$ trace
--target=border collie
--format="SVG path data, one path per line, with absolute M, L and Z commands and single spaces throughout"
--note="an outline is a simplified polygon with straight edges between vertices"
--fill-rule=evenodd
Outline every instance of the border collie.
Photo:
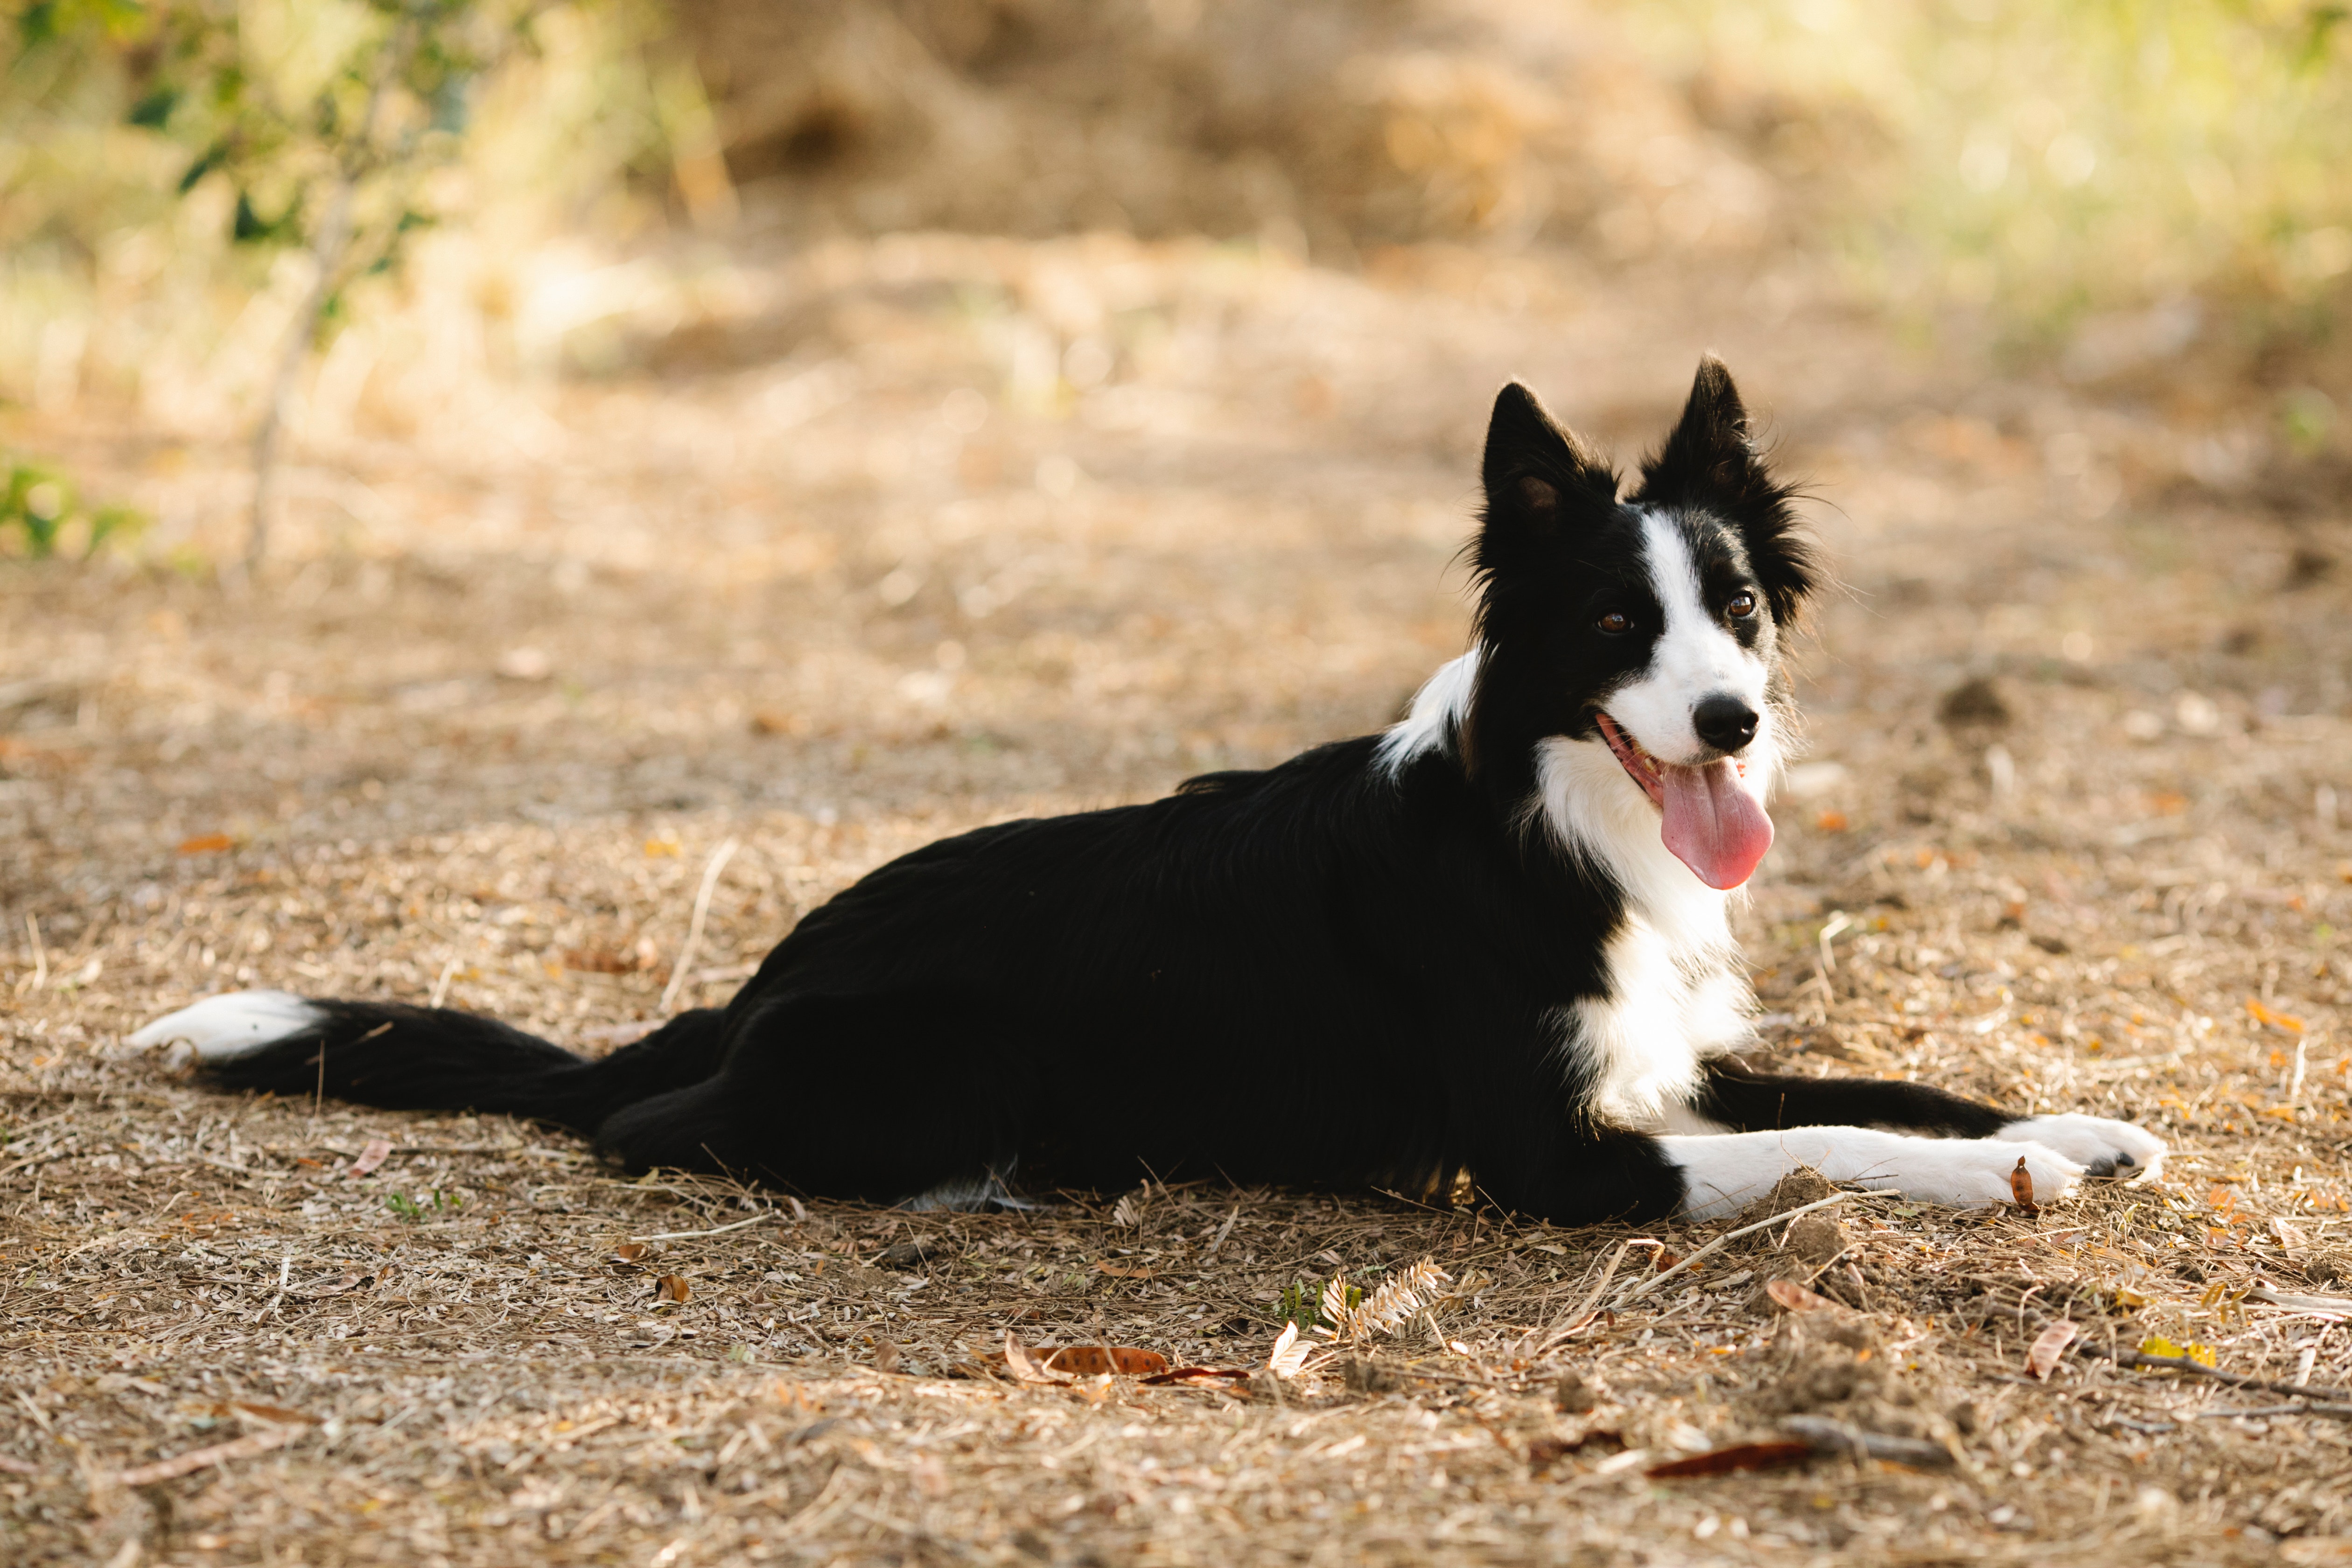
M 1753 1002 L 1726 916 L 1773 838 L 1764 803 L 1793 735 L 1783 650 L 1821 570 L 1781 484 L 1756 451 L 1730 375 L 1706 359 L 1677 425 L 1622 498 L 1619 474 L 1515 383 L 1497 396 L 1485 445 L 1472 648 L 1437 672 L 1387 732 L 1325 744 L 1266 771 L 1209 773 L 1150 804 L 983 827 L 887 863 L 801 921 L 724 1008 L 692 1010 L 598 1060 L 460 1011 L 255 991 L 207 997 L 135 1033 L 132 1048 L 167 1047 L 220 1086 L 411 1108 L 503 1111 L 579 1131 L 622 1165 L 728 1171 L 809 1194 L 925 1207 L 1018 1205 L 1013 1186 L 1114 1189 L 1147 1172 L 1286 1184 L 1444 1191 L 1465 1170 L 1495 1202 L 1561 1225 L 1730 1213 L 1801 1163 L 1832 1179 L 1954 1205 L 2005 1201 L 2021 1161 L 2044 1202 L 2084 1178 L 2152 1171 L 2165 1145 L 2137 1126 L 2081 1114 L 2020 1116 L 1917 1083 L 1767 1075 L 1739 1062 Z

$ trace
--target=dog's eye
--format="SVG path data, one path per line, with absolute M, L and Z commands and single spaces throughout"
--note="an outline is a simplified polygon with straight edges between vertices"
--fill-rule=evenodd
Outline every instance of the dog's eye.
M 1622 612 L 1613 611 L 1601 615 L 1597 623 L 1598 629 L 1604 634 L 1614 636 L 1624 634 L 1633 628 L 1632 617 Z
M 1757 603 L 1754 594 L 1742 592 L 1734 595 L 1727 605 L 1727 613 L 1735 619 L 1746 619 L 1756 614 Z

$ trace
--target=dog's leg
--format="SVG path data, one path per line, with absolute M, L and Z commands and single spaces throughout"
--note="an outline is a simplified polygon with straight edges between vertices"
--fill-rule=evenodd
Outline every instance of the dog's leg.
M 2039 1143 L 2066 1157 L 2094 1177 L 2135 1176 L 2156 1171 L 2166 1151 L 2162 1140 L 2129 1122 L 2080 1114 L 2020 1117 L 1931 1086 L 1900 1081 L 1811 1078 L 1757 1073 L 1731 1062 L 1708 1063 L 1699 1095 L 1691 1109 L 1704 1126 L 1744 1132 L 1807 1126 L 1871 1126 L 1896 1128 L 1942 1136 Z
M 1684 1179 L 1684 1214 L 1694 1219 L 1714 1218 L 1737 1211 L 1799 1166 L 1811 1166 L 1832 1182 L 1897 1192 L 1923 1201 L 1965 1207 L 2008 1201 L 2011 1198 L 2011 1174 L 2022 1160 L 2038 1202 L 2065 1197 L 2085 1173 L 2083 1166 L 2058 1151 L 2035 1142 L 1998 1138 L 1932 1138 L 1851 1126 L 1805 1126 L 1779 1131 L 1661 1137 L 1656 1141 Z
M 816 1194 L 921 1206 L 979 1206 L 1008 1197 L 1001 1180 L 1014 1167 L 1029 1101 L 1003 1011 L 989 997 L 961 993 L 898 993 L 884 995 L 780 996 L 730 1019 L 731 1047 L 715 1075 L 698 1084 L 643 1100 L 616 1112 L 595 1131 L 599 1148 L 634 1171 L 664 1166 L 724 1171 Z

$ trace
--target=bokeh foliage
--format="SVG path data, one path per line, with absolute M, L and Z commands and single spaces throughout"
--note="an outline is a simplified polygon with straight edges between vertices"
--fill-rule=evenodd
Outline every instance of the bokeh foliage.
M 2255 306 L 2289 331 L 2323 322 L 2352 272 L 2352 11 L 2336 0 L 1671 0 L 1622 13 L 1658 58 L 1706 76 L 1726 97 L 1761 106 L 1762 132 L 1845 185 L 1838 209 L 1842 247 L 1874 292 L 1905 304 L 1990 304 L 2014 329 L 2029 334 L 2062 326 L 2085 310 L 2134 306 L 2193 295 Z

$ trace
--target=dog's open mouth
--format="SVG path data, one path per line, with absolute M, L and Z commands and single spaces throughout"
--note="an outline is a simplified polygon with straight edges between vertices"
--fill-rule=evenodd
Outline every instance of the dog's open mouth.
M 1723 890 L 1738 887 L 1749 878 L 1773 841 L 1773 827 L 1760 805 L 1742 783 L 1746 765 L 1738 758 L 1726 757 L 1699 766 L 1667 763 L 1652 755 L 1604 712 L 1596 715 L 1601 734 L 1624 769 L 1662 811 L 1662 842 L 1708 886 Z

